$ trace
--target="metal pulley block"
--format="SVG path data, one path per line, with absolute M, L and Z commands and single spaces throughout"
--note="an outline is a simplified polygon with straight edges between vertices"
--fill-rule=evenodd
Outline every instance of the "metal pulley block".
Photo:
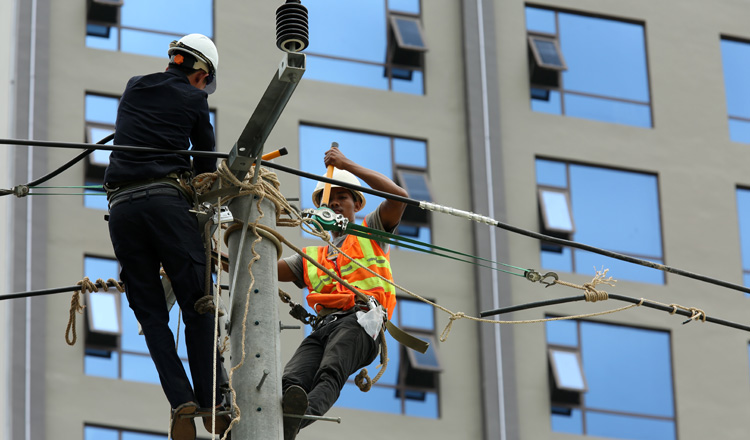
M 302 217 L 315 219 L 322 226 L 323 230 L 331 230 L 340 231 L 345 230 L 348 224 L 348 219 L 341 214 L 337 214 L 329 208 L 325 207 L 321 207 L 316 209 L 309 208 L 309 209 L 302 210 L 301 215 Z

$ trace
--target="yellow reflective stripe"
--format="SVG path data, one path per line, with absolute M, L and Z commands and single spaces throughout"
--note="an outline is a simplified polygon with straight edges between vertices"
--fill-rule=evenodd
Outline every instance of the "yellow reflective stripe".
M 318 276 L 318 269 L 316 266 L 305 261 L 308 277 L 310 281 L 312 290 L 317 292 L 321 291 L 323 286 L 330 283 L 331 278 L 326 274 L 322 277 Z M 320 261 L 318 257 L 322 249 L 319 247 L 306 247 L 304 249 L 305 253 L 316 261 Z

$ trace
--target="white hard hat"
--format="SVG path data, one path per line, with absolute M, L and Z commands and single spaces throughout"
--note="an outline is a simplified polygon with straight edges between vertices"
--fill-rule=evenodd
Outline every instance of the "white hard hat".
M 332 179 L 354 185 L 361 186 L 361 183 L 355 175 L 348 171 L 334 168 Z M 325 186 L 325 182 L 319 181 L 315 189 L 312 194 L 312 199 L 315 206 L 320 208 L 320 201 Z M 359 191 L 353 189 L 345 188 L 350 190 L 361 203 L 361 208 L 364 208 L 366 201 L 364 195 Z M 331 184 L 331 188 L 336 187 L 342 187 L 336 184 Z M 324 178 L 327 175 L 323 174 Z
M 181 52 L 191 55 L 196 59 L 196 63 L 191 67 L 206 71 L 209 75 L 207 82 L 206 91 L 210 94 L 216 89 L 216 72 L 218 68 L 219 60 L 218 51 L 212 40 L 205 35 L 194 33 L 185 36 L 176 41 L 172 41 L 169 46 L 168 54 L 170 58 L 170 63 L 179 64 L 175 59 L 175 55 Z

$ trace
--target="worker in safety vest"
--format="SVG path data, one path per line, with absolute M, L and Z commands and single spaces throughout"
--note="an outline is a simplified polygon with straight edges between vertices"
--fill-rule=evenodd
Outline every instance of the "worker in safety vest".
M 124 283 L 129 304 L 141 326 L 164 391 L 172 409 L 171 438 L 175 440 L 193 440 L 197 435 L 192 416 L 202 407 L 204 426 L 211 431 L 211 406 L 216 393 L 218 403 L 222 400 L 213 382 L 214 367 L 221 368 L 219 359 L 214 366 L 214 314 L 201 314 L 194 309 L 195 301 L 212 292 L 205 292 L 205 252 L 196 216 L 190 212 L 193 202 L 179 181 L 192 172 L 200 173 L 216 171 L 215 159 L 195 158 L 192 165 L 189 156 L 174 154 L 115 151 L 111 155 L 104 179 L 109 201 L 109 230 L 115 254 L 121 266 L 121 278 Z M 215 137 L 209 118 L 208 95 L 215 88 L 218 53 L 214 43 L 202 34 L 190 34 L 170 44 L 168 51 L 169 63 L 166 71 L 131 78 L 121 98 L 117 113 L 114 144 L 140 146 L 177 150 L 189 150 L 191 142 L 195 150 L 214 151 Z M 171 281 L 185 324 L 185 340 L 193 383 L 193 388 L 175 348 L 175 338 L 168 325 L 169 316 L 160 275 L 160 263 Z M 230 422 L 228 414 L 216 419 L 216 432 L 222 435 Z
M 308 414 L 321 416 L 327 412 L 337 399 L 348 377 L 359 369 L 370 364 L 379 353 L 379 333 L 369 334 L 358 319 L 376 303 L 360 304 L 353 293 L 298 254 L 278 261 L 278 281 L 293 281 L 297 286 L 308 288 L 307 303 L 322 317 L 309 336 L 305 338 L 285 368 L 282 380 L 284 413 Z M 365 294 L 379 302 L 378 310 L 385 310 L 390 319 L 396 305 L 395 290 L 392 286 L 359 266 L 329 246 L 313 246 L 304 248 L 304 252 Z M 361 186 L 358 178 L 374 189 L 405 197 L 409 194 L 383 174 L 366 168 L 350 160 L 338 148 L 334 147 L 325 152 L 324 165 L 334 165 L 333 179 Z M 345 254 L 392 282 L 388 244 L 351 235 L 332 232 L 334 244 Z M 361 192 L 344 188 L 334 184 L 331 188 L 328 207 L 351 222 L 355 221 L 355 214 L 365 206 L 366 200 Z M 386 200 L 364 218 L 364 226 L 392 233 L 398 225 L 406 205 L 392 200 Z M 285 416 L 284 423 L 285 440 L 292 440 L 300 428 L 313 422 Z M 324 185 L 321 181 L 311 196 L 316 207 L 320 206 Z

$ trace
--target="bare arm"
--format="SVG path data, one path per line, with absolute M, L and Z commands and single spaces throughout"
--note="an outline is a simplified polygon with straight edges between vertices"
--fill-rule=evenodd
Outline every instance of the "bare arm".
M 293 282 L 298 281 L 296 277 L 287 263 L 287 262 L 280 258 L 277 263 L 278 277 L 278 281 L 283 282 Z
M 394 182 L 383 174 L 360 165 L 347 158 L 339 149 L 334 147 L 330 149 L 325 153 L 324 162 L 326 166 L 332 165 L 337 168 L 348 171 L 358 177 L 373 189 L 404 197 L 408 197 L 408 193 Z M 381 222 L 386 230 L 391 230 L 397 226 L 406 207 L 405 203 L 387 199 L 381 203 L 380 212 Z

